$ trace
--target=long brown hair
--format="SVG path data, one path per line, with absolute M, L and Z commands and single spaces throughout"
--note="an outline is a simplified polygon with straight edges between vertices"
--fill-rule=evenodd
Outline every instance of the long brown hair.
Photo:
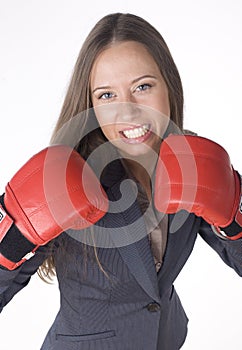
M 136 41 L 144 45 L 154 59 L 159 68 L 168 88 L 171 115 L 170 118 L 179 129 L 183 130 L 183 92 L 181 80 L 176 66 L 169 50 L 162 36 L 154 27 L 141 17 L 132 14 L 120 13 L 114 13 L 106 16 L 99 20 L 87 37 L 83 44 L 77 59 L 67 92 L 64 101 L 62 109 L 51 139 L 52 143 L 56 142 L 56 138 L 62 128 L 74 117 L 81 113 L 81 129 L 88 129 L 88 113 L 83 113 L 92 107 L 92 103 L 90 95 L 90 76 L 93 65 L 98 55 L 109 46 L 116 42 L 131 41 Z M 86 159 L 90 153 L 100 142 L 104 142 L 105 138 L 98 126 L 91 132 L 84 136 L 75 146 L 81 155 Z M 52 276 L 54 269 L 53 257 L 49 257 L 39 269 L 39 274 L 43 277 Z

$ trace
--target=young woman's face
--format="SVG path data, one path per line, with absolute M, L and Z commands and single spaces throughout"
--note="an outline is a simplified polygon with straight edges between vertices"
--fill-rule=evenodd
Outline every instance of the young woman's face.
M 115 44 L 105 50 L 97 57 L 92 70 L 90 79 L 90 83 L 92 102 L 96 116 L 101 128 L 107 139 L 115 145 L 122 153 L 137 156 L 143 155 L 148 153 L 152 150 L 158 152 L 160 147 L 161 139 L 167 127 L 170 115 L 170 110 L 168 94 L 168 89 L 157 65 L 153 58 L 142 44 L 132 41 L 128 41 Z

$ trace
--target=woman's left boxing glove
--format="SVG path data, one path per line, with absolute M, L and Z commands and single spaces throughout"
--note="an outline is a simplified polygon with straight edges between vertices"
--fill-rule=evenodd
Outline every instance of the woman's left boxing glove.
M 161 146 L 156 170 L 155 191 L 155 205 L 158 210 L 165 213 L 175 213 L 182 209 L 202 217 L 210 224 L 219 235 L 221 232 L 223 237 L 234 240 L 242 237 L 241 179 L 238 173 L 233 169 L 227 152 L 218 144 L 208 139 L 202 137 L 190 135 L 170 135 L 162 142 Z M 227 235 L 223 232 L 234 223 L 233 227 L 237 232 Z
M 48 147 L 34 156 L 14 175 L 5 188 L 5 193 L 2 197 L 0 208 L 0 265 L 10 270 L 15 269 L 25 261 L 39 246 L 44 245 L 67 229 L 83 229 L 97 222 L 108 210 L 108 201 L 106 195 L 93 171 L 80 155 L 70 147 L 61 145 Z

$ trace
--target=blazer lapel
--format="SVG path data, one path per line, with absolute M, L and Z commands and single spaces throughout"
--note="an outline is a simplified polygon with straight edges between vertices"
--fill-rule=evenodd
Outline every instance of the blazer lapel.
M 108 213 L 106 216 L 104 226 L 108 225 L 108 239 L 112 241 L 113 246 L 117 248 L 123 260 L 136 280 L 147 294 L 154 300 L 160 302 L 157 276 L 154 261 L 152 256 L 145 224 L 141 211 L 136 200 L 137 196 L 135 192 L 134 188 L 127 177 L 122 162 L 117 156 L 114 161 L 109 162 L 104 170 L 101 177 L 101 182 L 107 193 L 110 205 Z M 112 159 L 112 148 L 109 153 Z
M 114 202 L 115 213 L 109 217 L 113 222 L 113 226 L 116 226 L 116 230 L 112 231 L 111 238 L 115 245 L 118 249 L 124 261 L 137 281 L 149 296 L 158 303 L 160 299 L 159 294 L 157 277 L 153 257 L 151 252 L 145 224 L 140 210 L 136 200 L 136 194 L 128 182 L 122 184 L 122 197 L 120 197 L 120 183 L 112 186 L 108 192 L 109 199 Z

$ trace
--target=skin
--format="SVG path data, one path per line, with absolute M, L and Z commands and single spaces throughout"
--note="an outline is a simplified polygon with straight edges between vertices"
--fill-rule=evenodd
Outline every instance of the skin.
M 132 41 L 125 41 L 127 42 L 116 43 L 104 50 L 97 58 L 92 69 L 90 79 L 90 85 L 92 102 L 98 122 L 108 140 L 114 144 L 118 149 L 122 156 L 126 158 L 129 169 L 145 189 L 149 198 L 151 195 L 151 189 L 150 176 L 154 170 L 161 143 L 161 138 L 168 124 L 170 113 L 168 90 L 164 80 L 156 63 L 153 58 L 144 46 L 140 43 Z M 148 126 L 148 133 L 140 137 L 127 138 L 123 132 L 126 130 L 133 130 L 144 126 Z M 148 174 L 145 169 L 149 169 Z

